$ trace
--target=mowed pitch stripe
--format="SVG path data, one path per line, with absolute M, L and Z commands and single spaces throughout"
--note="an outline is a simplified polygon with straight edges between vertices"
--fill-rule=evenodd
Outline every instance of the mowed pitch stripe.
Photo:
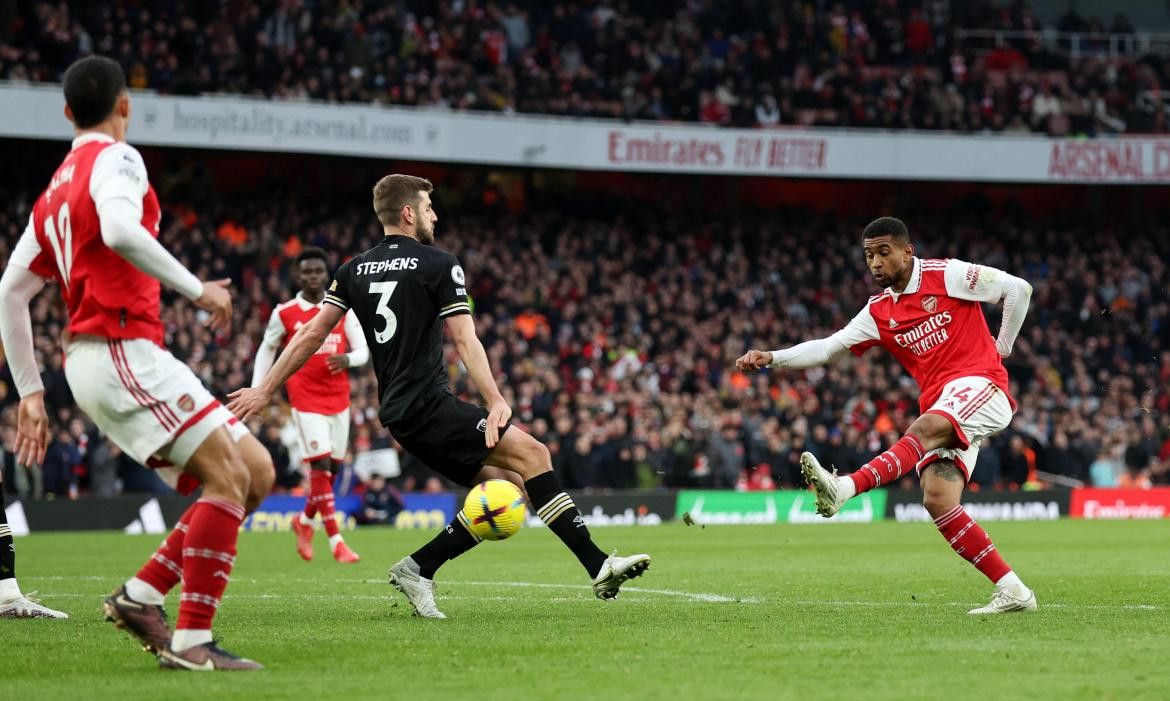
M 623 592 L 685 598 L 693 601 L 711 603 L 736 603 L 808 606 L 861 607 L 908 607 L 917 608 L 935 606 L 970 607 L 973 602 L 824 600 L 800 600 L 792 601 L 763 599 L 756 597 L 737 597 L 713 593 L 633 587 L 623 587 Z M 552 583 L 456 580 L 440 580 L 440 584 L 528 588 L 539 588 L 590 591 L 587 586 Z M 1162 611 L 1164 606 L 1149 604 L 1073 604 L 1040 602 L 1040 609 L 1139 610 Z M 296 598 L 331 599 L 358 599 L 383 600 L 390 596 L 329 594 L 282 595 L 278 594 L 233 594 L 230 589 L 225 596 L 230 597 L 265 599 Z M 384 585 L 386 580 L 347 578 L 332 579 L 290 578 L 278 578 L 283 582 L 308 583 L 355 583 Z M 94 576 L 22 576 L 21 580 L 72 581 L 112 581 L 110 577 Z M 486 596 L 464 597 L 439 593 L 438 599 L 466 600 L 510 600 L 515 597 Z M 233 584 L 266 584 L 277 580 L 253 578 L 233 578 Z M 99 594 L 41 593 L 40 596 L 81 597 L 104 596 L 107 592 Z M 572 598 L 558 598 L 553 601 L 570 601 Z

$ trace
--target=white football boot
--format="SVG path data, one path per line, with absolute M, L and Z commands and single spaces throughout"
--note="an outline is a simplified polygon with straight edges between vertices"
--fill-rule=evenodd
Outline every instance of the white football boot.
M 840 482 L 835 470 L 831 473 L 823 468 L 815 456 L 809 452 L 803 452 L 800 459 L 802 473 L 809 485 L 813 487 L 816 493 L 816 507 L 817 513 L 827 518 L 836 514 L 846 501 L 841 492 Z
M 36 618 L 67 619 L 70 617 L 66 613 L 48 608 L 32 597 L 29 593 L 8 602 L 0 603 L 0 618 Z
M 1031 612 L 1037 610 L 1037 601 L 1034 591 L 1027 589 L 1027 596 L 1023 598 L 1018 598 L 1010 594 L 1004 589 L 998 589 L 987 605 L 969 611 L 968 614 L 973 615 L 998 614 L 1017 612 Z
M 419 566 L 411 557 L 407 556 L 391 567 L 389 573 L 389 582 L 396 588 L 403 593 L 414 610 L 414 615 L 426 618 L 445 619 L 446 617 L 436 606 L 434 598 L 434 590 L 435 586 L 432 580 L 421 577 Z
M 598 574 L 592 582 L 593 589 L 597 597 L 604 600 L 612 600 L 618 596 L 621 584 L 627 580 L 641 575 L 649 568 L 651 560 L 650 556 L 645 554 L 638 554 L 626 557 L 619 557 L 616 550 L 604 562 Z

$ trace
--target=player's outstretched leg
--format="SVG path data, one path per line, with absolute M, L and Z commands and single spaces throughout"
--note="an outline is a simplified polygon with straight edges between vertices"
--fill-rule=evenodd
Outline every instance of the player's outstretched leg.
M 438 609 L 434 599 L 435 586 L 433 580 L 438 568 L 448 561 L 462 555 L 483 540 L 472 532 L 464 512 L 460 510 L 452 521 L 430 541 L 410 556 L 404 558 L 390 568 L 389 582 L 405 595 L 416 615 L 427 618 L 446 619 L 445 615 Z
M 265 492 L 271 484 L 271 459 L 251 434 L 242 437 L 239 448 L 222 426 L 211 433 L 190 458 L 185 469 L 201 480 L 204 486 L 203 497 L 193 506 L 182 548 L 182 590 L 177 624 L 169 645 L 158 654 L 160 666 L 165 669 L 181 669 L 202 671 L 261 669 L 261 665 L 220 648 L 212 639 L 212 621 L 228 583 L 235 558 L 238 532 L 245 515 L 246 505 L 253 506 L 259 489 L 253 487 L 253 477 L 262 482 Z
M 508 470 L 523 479 L 523 487 L 535 512 L 548 527 L 576 556 L 592 579 L 592 586 L 597 597 L 606 600 L 617 598 L 622 582 L 641 575 L 650 565 L 651 557 L 643 553 L 621 558 L 615 553 L 608 557 L 593 541 L 580 512 L 571 498 L 562 488 L 558 478 L 552 469 L 551 456 L 547 447 L 514 425 L 501 437 L 500 442 L 486 460 L 488 464 Z
M 196 506 L 192 504 L 183 515 L 172 531 L 137 573 L 107 597 L 103 604 L 106 620 L 125 630 L 141 642 L 144 650 L 157 655 L 170 644 L 171 634 L 164 608 L 165 598 L 168 592 L 179 583 L 182 575 L 184 541 Z
M 813 487 L 817 495 L 816 507 L 819 514 L 826 517 L 834 516 L 849 498 L 900 478 L 914 468 L 927 452 L 921 439 L 912 433 L 907 433 L 892 447 L 871 460 L 854 473 L 839 477 L 835 470 L 831 473 L 823 468 L 812 453 L 805 452 L 801 456 L 802 473 L 809 485 Z
M 939 531 L 955 552 L 973 565 L 996 585 L 996 591 L 987 605 L 971 610 L 969 614 L 993 614 L 1037 610 L 1036 596 L 1011 569 L 1002 558 L 987 534 L 965 511 L 959 502 L 965 483 L 964 475 L 952 460 L 943 459 L 931 464 L 922 471 L 923 502 Z
M 1 500 L 0 502 L 0 618 L 40 618 L 63 619 L 69 618 L 68 614 L 48 608 L 21 592 L 15 576 L 15 552 L 13 535 Z

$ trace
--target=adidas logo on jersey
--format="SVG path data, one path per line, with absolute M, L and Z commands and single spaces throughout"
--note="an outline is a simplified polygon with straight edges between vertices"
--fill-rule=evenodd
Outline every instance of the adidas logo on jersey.
M 888 324 L 889 322 L 889 328 L 893 329 L 897 327 L 897 322 L 892 318 L 890 318 Z

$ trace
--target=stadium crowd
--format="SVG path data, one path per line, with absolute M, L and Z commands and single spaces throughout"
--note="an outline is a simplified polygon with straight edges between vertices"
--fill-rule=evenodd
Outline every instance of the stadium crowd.
M 1088 40 L 1073 57 L 1065 45 L 1041 40 L 1042 23 L 1025 2 L 923 0 L 843 1 L 831 3 L 696 0 L 683 4 L 637 0 L 480 2 L 476 0 L 380 3 L 357 0 L 269 0 L 262 2 L 179 3 L 145 0 L 138 2 L 0 2 L 0 79 L 57 82 L 71 60 L 94 51 L 121 61 L 133 87 L 177 94 L 232 93 L 288 100 L 373 103 L 442 109 L 499 111 L 768 127 L 782 124 L 1096 135 L 1103 133 L 1168 131 L 1160 89 L 1170 73 L 1165 57 L 1126 51 L 1111 56 L 1108 40 Z M 1134 29 L 1120 13 L 1108 24 L 1069 13 L 1056 26 L 1061 31 L 1132 36 Z M 999 44 L 982 39 L 959 39 L 958 29 L 1009 30 L 1021 36 Z
M 847 472 L 892 443 L 917 413 L 917 388 L 906 374 L 879 350 L 815 370 L 746 376 L 732 370 L 734 358 L 748 348 L 776 348 L 840 329 L 874 290 L 857 248 L 862 221 L 797 211 L 728 213 L 705 219 L 633 206 L 604 219 L 545 202 L 521 212 L 449 205 L 438 227 L 439 244 L 457 253 L 466 269 L 479 332 L 517 420 L 548 445 L 569 487 L 713 486 L 758 489 L 801 485 L 797 456 L 806 448 Z M 1020 409 L 1011 427 L 982 450 L 974 479 L 979 486 L 1017 488 L 1039 480 L 1072 479 L 1100 486 L 1170 484 L 1170 270 L 1170 232 L 1156 222 L 1122 233 L 1114 223 L 1085 220 L 1054 225 L 1019 217 L 990 224 L 982 215 L 915 216 L 906 215 L 925 257 L 960 257 L 1007 269 L 1030 280 L 1035 288 L 1032 310 L 1008 364 Z M 305 245 L 320 245 L 338 258 L 373 244 L 382 233 L 370 215 L 283 206 L 281 198 L 235 198 L 167 208 L 161 240 L 203 279 L 232 276 L 236 303 L 233 334 L 213 337 L 192 305 L 168 293 L 163 312 L 168 344 L 220 397 L 250 381 L 251 363 L 270 309 L 296 292 L 289 261 Z M 109 493 L 158 488 L 152 476 L 104 441 L 74 406 L 62 372 L 59 339 L 64 312 L 52 290 L 36 298 L 33 317 L 55 436 L 43 471 L 26 471 L 11 464 L 16 401 L 6 369 L 0 369 L 0 440 L 4 447 L 5 484 L 36 494 Z M 374 377 L 368 365 L 351 373 L 354 454 L 394 445 L 376 418 L 378 401 Z M 294 488 L 301 482 L 285 407 L 275 407 L 251 427 L 275 455 L 281 488 Z M 28 221 L 29 195 L 9 193 L 0 200 L 0 264 Z M 401 489 L 438 489 L 438 478 L 404 454 Z M 450 347 L 448 366 L 457 392 L 476 397 Z M 989 308 L 991 329 L 998 328 L 997 312 Z

